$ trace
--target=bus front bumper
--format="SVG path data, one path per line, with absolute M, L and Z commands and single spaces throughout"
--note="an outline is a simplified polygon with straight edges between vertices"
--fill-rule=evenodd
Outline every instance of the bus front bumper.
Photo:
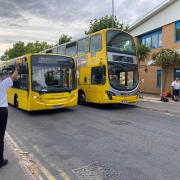
M 126 104 L 137 103 L 139 101 L 139 97 L 138 95 L 128 96 L 108 96 L 106 95 L 103 99 L 103 103 L 119 103 Z
M 29 107 L 29 111 L 46 110 L 57 109 L 69 107 L 77 106 L 78 94 L 78 93 L 76 90 L 75 92 L 64 95 L 60 95 L 56 97 L 56 95 L 55 94 L 52 98 L 52 95 L 44 95 L 46 96 L 41 98 L 36 94 L 37 95 L 33 95 L 31 103 Z

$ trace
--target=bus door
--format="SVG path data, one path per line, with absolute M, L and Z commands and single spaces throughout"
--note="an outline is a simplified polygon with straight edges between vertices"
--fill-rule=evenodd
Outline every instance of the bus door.
M 102 85 L 105 83 L 104 80 L 105 77 L 103 75 L 105 71 L 104 72 L 104 68 L 101 64 L 102 58 L 102 36 L 101 34 L 97 34 L 90 37 L 90 52 L 88 55 L 88 60 L 89 58 L 88 64 L 89 62 L 88 66 L 90 67 L 90 77 L 91 81 L 89 86 L 88 86 L 86 94 L 86 98 L 88 102 L 99 102 L 102 96 Z
M 12 90 L 13 92 L 13 104 L 18 107 L 22 109 L 27 109 L 28 107 L 29 90 L 29 78 L 28 67 L 27 58 L 25 58 L 19 63 L 20 67 L 19 74 L 16 80 L 14 81 Z
M 102 99 L 103 94 L 102 94 L 104 91 L 103 87 L 104 88 L 103 84 L 104 85 L 106 81 L 106 71 L 105 66 L 95 66 L 97 67 L 92 67 L 91 70 L 91 80 L 90 84 L 91 83 L 88 87 L 87 97 L 87 101 L 92 102 L 100 103 L 100 102 Z

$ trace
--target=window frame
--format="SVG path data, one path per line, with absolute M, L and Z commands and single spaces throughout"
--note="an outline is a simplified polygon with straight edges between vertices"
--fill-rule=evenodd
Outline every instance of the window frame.
M 141 44 L 143 44 L 152 49 L 162 48 L 162 29 L 152 32 L 149 33 L 141 36 L 140 38 Z M 157 47 L 152 47 L 152 37 L 153 35 L 157 35 Z M 150 38 L 150 47 L 146 45 L 146 39 L 149 38 Z M 159 40 L 160 37 L 161 35 L 161 45 L 160 42 L 160 38 Z M 141 42 L 143 42 L 144 40 L 145 44 Z
M 177 26 L 179 26 L 180 28 L 180 20 L 178 21 L 176 21 L 175 24 L 175 32 L 174 30 L 175 36 L 175 41 L 176 43 L 180 42 L 180 38 L 178 41 L 177 38 L 177 33 L 176 35 Z

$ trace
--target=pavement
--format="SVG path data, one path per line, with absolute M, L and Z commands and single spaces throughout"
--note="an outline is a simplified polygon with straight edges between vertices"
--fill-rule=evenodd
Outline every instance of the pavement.
M 159 95 L 143 94 L 141 98 L 140 97 L 140 101 L 137 103 L 137 107 L 140 107 L 146 109 L 150 109 L 156 111 L 164 112 L 168 113 L 172 113 L 176 115 L 180 115 L 180 101 L 173 101 L 170 97 L 168 98 L 169 102 L 163 102 L 160 100 L 160 96 Z
M 5 155 L 4 153 L 5 158 L 7 158 L 9 162 L 8 165 L 7 165 L 0 169 L 0 180 L 33 180 L 33 179 L 25 170 L 20 163 L 20 162 L 16 154 L 15 155 L 15 151 L 10 144 L 6 137 L 5 146 Z

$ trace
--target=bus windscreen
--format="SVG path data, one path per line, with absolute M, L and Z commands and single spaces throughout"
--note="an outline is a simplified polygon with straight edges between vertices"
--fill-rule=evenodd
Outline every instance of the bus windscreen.
M 32 68 L 32 90 L 36 92 L 46 93 L 50 93 L 71 91 L 75 89 L 76 88 L 75 73 L 76 73 L 75 64 L 72 58 L 57 56 L 42 56 L 34 55 L 31 60 Z
M 111 30 L 112 31 L 107 31 L 107 51 L 110 52 L 114 52 L 127 54 L 134 55 L 136 54 L 134 42 L 133 38 L 127 33 L 119 31 Z

